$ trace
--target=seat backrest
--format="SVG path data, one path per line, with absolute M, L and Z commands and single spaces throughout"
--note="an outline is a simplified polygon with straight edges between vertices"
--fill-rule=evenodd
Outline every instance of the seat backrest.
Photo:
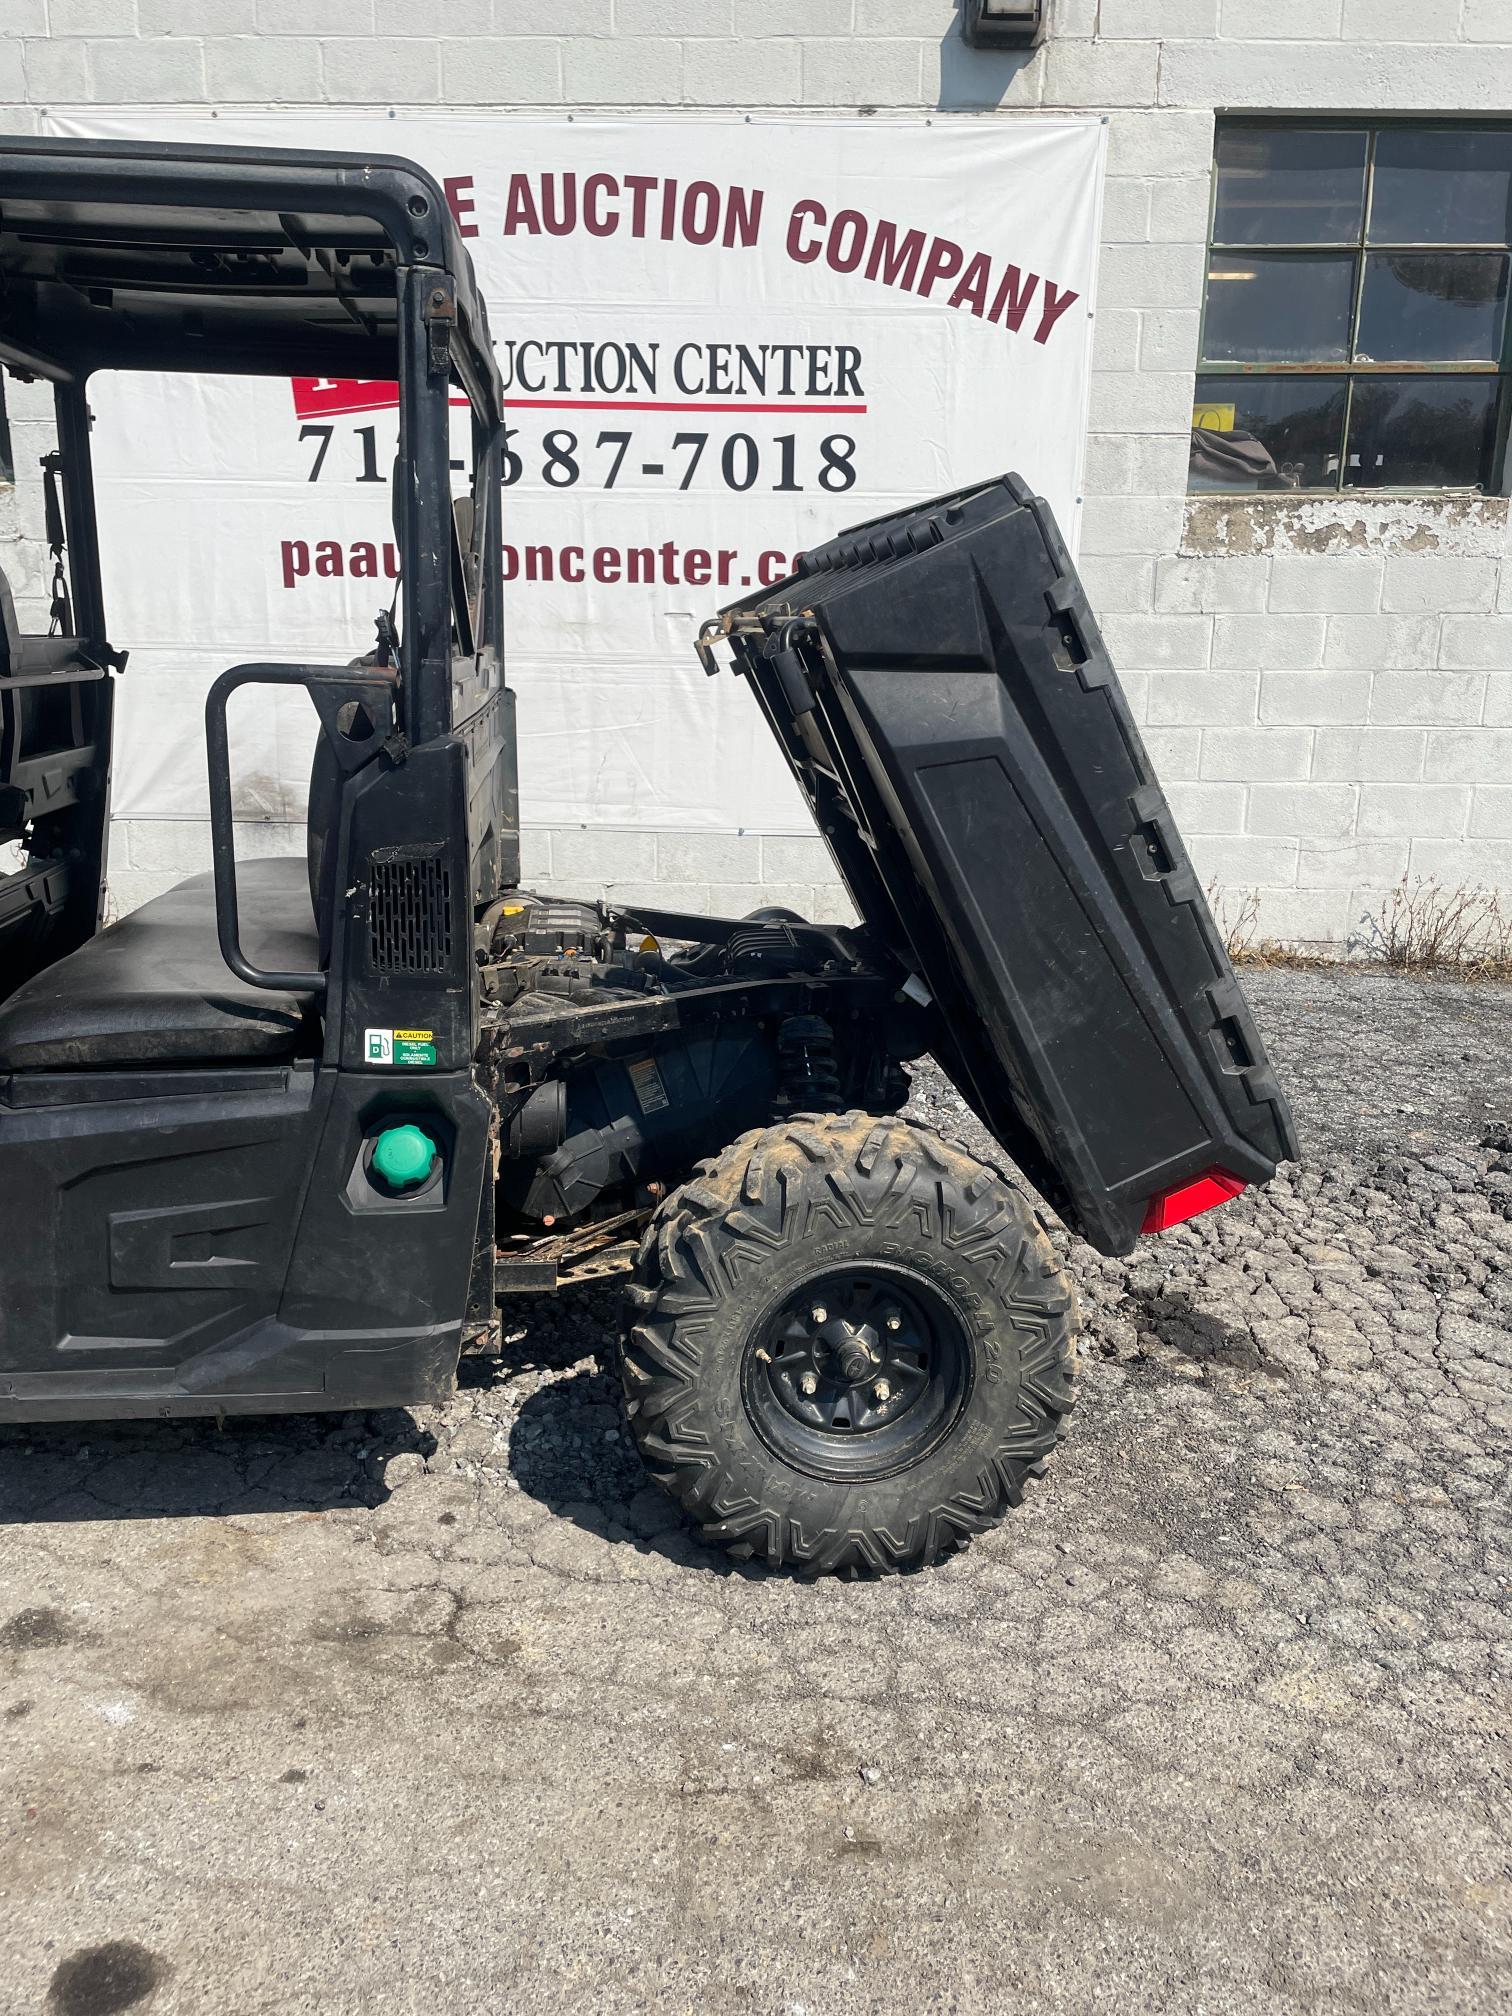
M 11 671 L 19 652 L 20 635 L 11 587 L 3 572 L 0 570 L 0 678 L 4 678 Z
M 335 877 L 342 780 L 336 756 L 324 732 L 317 735 L 311 768 L 307 817 L 307 860 L 311 901 L 319 933 L 321 963 L 323 967 L 329 962 L 335 911 Z
M 105 656 L 78 636 L 29 634 L 20 628 L 11 585 L 0 571 L 0 847 L 19 850 L 19 862 L 0 872 L 0 999 L 59 953 L 72 949 L 95 928 L 100 884 L 100 828 L 109 770 L 109 681 L 104 675 Z
M 74 671 L 89 673 L 98 669 L 98 662 L 85 640 L 76 636 L 21 632 L 17 617 L 12 589 L 4 574 L 0 570 L 0 682 L 25 675 Z

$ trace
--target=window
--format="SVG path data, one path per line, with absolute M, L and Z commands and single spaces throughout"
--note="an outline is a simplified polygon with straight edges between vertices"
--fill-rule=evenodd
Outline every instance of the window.
M 1193 421 L 1191 488 L 1196 491 L 1497 490 L 1507 408 L 1509 251 L 1512 244 L 1512 127 L 1224 122 L 1218 132 L 1208 283 Z
M 5 398 L 6 373 L 0 368 L 0 484 L 14 484 L 14 463 Z

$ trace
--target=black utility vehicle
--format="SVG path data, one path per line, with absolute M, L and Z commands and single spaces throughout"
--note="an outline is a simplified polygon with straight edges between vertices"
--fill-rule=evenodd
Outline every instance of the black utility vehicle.
M 501 534 L 502 397 L 483 305 L 437 184 L 409 162 L 338 155 L 12 140 L 0 143 L 0 362 L 55 385 L 59 448 L 46 467 L 56 582 L 50 634 L 24 635 L 0 594 L 0 840 L 18 863 L 0 877 L 0 1421 L 203 1415 L 438 1402 L 463 1352 L 496 1343 L 499 1299 L 633 1267 L 621 1364 L 630 1418 L 649 1471 L 733 1552 L 818 1570 L 893 1569 L 929 1560 L 994 1521 L 1051 1453 L 1074 1395 L 1073 1302 L 1034 1207 L 1000 1172 L 900 1117 L 910 1059 L 932 1051 L 1013 1161 L 1071 1226 L 1108 1254 L 1268 1177 L 1293 1150 L 1289 1116 L 1048 511 L 1010 477 L 862 527 L 807 555 L 795 577 L 709 626 L 705 661 L 727 643 L 811 804 L 864 924 L 836 929 L 770 910 L 736 921 L 535 896 L 519 887 L 513 700 L 504 682 Z M 403 588 L 366 656 L 342 665 L 246 664 L 219 674 L 206 704 L 215 867 L 102 930 L 114 684 L 126 665 L 102 609 L 86 396 L 95 370 L 396 378 L 402 419 L 393 504 Z M 236 688 L 303 685 L 319 717 L 306 861 L 234 859 L 226 703 Z M 471 406 L 472 494 L 453 506 L 447 412 L 453 387 Z

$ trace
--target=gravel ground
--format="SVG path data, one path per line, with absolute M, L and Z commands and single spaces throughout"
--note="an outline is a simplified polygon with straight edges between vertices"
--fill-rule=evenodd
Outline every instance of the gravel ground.
M 68 2016 L 184 2012 L 688 2011 L 810 2016 L 909 2011 L 1502 2012 L 1512 1980 L 1506 1513 L 1512 1353 L 1512 993 L 1327 972 L 1253 974 L 1248 988 L 1298 1110 L 1308 1161 L 1272 1186 L 1115 1264 L 1070 1245 L 1086 1313 L 1088 1371 L 1070 1441 L 1052 1475 L 1003 1529 L 940 1569 L 882 1585 L 815 1584 L 726 1566 L 691 1541 L 642 1475 L 594 1355 L 618 1310 L 610 1292 L 517 1305 L 502 1365 L 473 1364 L 454 1403 L 432 1415 L 0 1432 L 0 2009 Z M 971 1138 L 955 1095 L 926 1071 L 915 1103 L 934 1123 Z

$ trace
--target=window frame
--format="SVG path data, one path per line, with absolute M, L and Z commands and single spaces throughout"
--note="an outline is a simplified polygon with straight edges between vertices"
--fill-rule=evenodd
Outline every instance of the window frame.
M 1458 117 L 1441 113 L 1412 116 L 1219 114 L 1215 123 L 1194 403 L 1200 405 L 1203 379 L 1344 379 L 1345 399 L 1337 483 L 1276 493 L 1187 491 L 1191 497 L 1283 494 L 1295 498 L 1506 498 L 1512 478 L 1512 244 L 1463 241 L 1372 242 L 1369 235 L 1375 198 L 1377 146 L 1382 133 L 1435 131 L 1512 136 L 1512 119 L 1480 116 Z M 1312 133 L 1362 132 L 1367 136 L 1364 197 L 1359 234 L 1351 241 L 1221 243 L 1215 238 L 1220 182 L 1219 143 L 1225 131 L 1254 130 Z M 1342 362 L 1281 364 L 1206 361 L 1206 347 L 1214 256 L 1269 253 L 1351 254 L 1356 262 L 1349 328 L 1349 358 Z M 1371 254 L 1500 253 L 1508 260 L 1508 291 L 1504 307 L 1501 352 L 1496 360 L 1429 363 L 1354 362 Z M 1490 466 L 1486 485 L 1346 485 L 1357 382 L 1362 378 L 1461 377 L 1496 380 Z

